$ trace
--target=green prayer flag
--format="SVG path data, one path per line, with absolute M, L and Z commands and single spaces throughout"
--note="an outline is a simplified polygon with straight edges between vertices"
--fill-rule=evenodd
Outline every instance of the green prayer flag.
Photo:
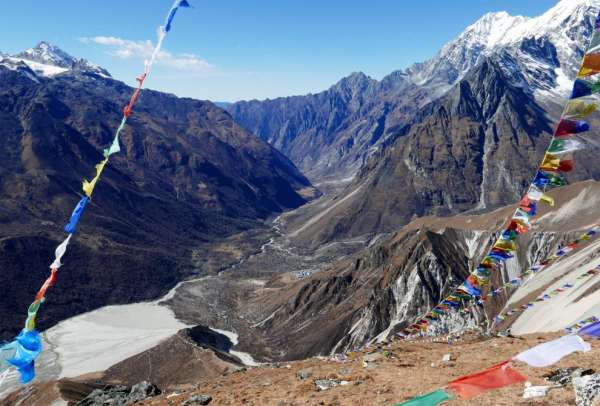
M 435 406 L 447 400 L 451 400 L 452 396 L 442 389 L 440 389 L 435 391 L 412 399 L 406 402 L 395 405 L 396 406 Z
M 119 137 L 120 132 L 122 131 L 126 123 L 126 117 L 123 117 L 123 118 L 117 130 L 114 138 L 112 143 L 110 147 L 104 150 L 104 157 L 107 158 L 112 154 L 120 152 Z

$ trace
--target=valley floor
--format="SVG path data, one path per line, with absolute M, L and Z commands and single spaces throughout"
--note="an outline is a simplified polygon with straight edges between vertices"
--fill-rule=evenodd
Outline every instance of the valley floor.
M 216 380 L 201 383 L 194 388 L 176 392 L 168 392 L 159 397 L 146 400 L 145 405 L 161 406 L 182 404 L 193 395 L 204 394 L 213 397 L 211 405 L 393 405 L 442 387 L 451 380 L 488 368 L 540 343 L 559 337 L 562 333 L 552 333 L 510 338 L 498 337 L 487 339 L 472 335 L 463 337 L 451 345 L 442 341 L 417 341 L 405 342 L 397 341 L 385 346 L 350 354 L 346 361 L 338 361 L 313 358 L 303 361 L 271 365 L 234 372 Z M 457 404 L 479 406 L 522 405 L 575 405 L 575 395 L 572 387 L 561 387 L 550 390 L 547 396 L 533 399 L 522 399 L 523 385 L 514 385 L 500 390 L 492 391 L 468 401 L 451 401 L 443 404 L 449 406 Z M 528 377 L 533 385 L 554 385 L 543 379 L 544 375 L 558 368 L 574 367 L 597 368 L 600 364 L 600 342 L 592 341 L 592 350 L 587 353 L 577 353 L 566 357 L 560 362 L 548 368 L 532 368 L 522 363 L 514 363 L 515 368 Z M 331 378 L 348 383 L 324 391 L 318 390 L 314 380 Z M 442 360 L 445 354 L 451 354 L 451 361 Z M 364 366 L 364 358 L 376 359 Z

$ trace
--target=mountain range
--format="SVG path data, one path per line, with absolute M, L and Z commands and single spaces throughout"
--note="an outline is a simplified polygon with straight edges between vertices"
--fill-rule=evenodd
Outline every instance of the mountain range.
M 544 14 L 535 18 L 511 16 L 505 12 L 489 13 L 470 26 L 459 36 L 448 43 L 430 60 L 396 71 L 377 81 L 360 72 L 353 73 L 322 93 L 265 100 L 242 101 L 225 107 L 239 123 L 276 147 L 285 154 L 314 182 L 351 177 L 357 173 L 363 163 L 391 137 L 396 137 L 424 105 L 442 96 L 468 75 L 472 69 L 490 59 L 495 60 L 506 80 L 532 94 L 540 104 L 552 103 L 554 95 L 565 96 L 576 71 L 593 28 L 594 16 L 600 8 L 593 0 L 563 0 Z
M 317 185 L 339 182 L 345 187 L 338 193 L 328 214 L 296 234 L 301 241 L 313 246 L 333 240 L 392 231 L 416 217 L 429 214 L 442 215 L 473 209 L 488 209 L 507 204 L 519 198 L 547 144 L 593 27 L 594 17 L 600 8 L 592 2 L 564 0 L 541 16 L 535 18 L 513 17 L 504 12 L 487 14 L 446 45 L 431 60 L 391 74 L 378 82 L 361 73 L 351 74 L 323 93 L 262 101 L 239 102 L 227 107 L 236 120 L 286 154 Z M 586 159 L 582 159 L 582 167 L 572 180 L 599 178 L 598 169 Z
M 215 391 L 223 402 L 244 403 L 247 393 L 225 400 L 221 383 L 241 380 L 246 384 L 261 373 L 277 380 L 279 363 L 335 354 L 383 342 L 430 310 L 478 264 L 534 175 L 568 94 L 600 6 L 593 0 L 563 0 L 541 16 L 532 18 L 498 12 L 484 15 L 430 59 L 376 80 L 356 71 L 320 94 L 216 104 L 145 90 L 122 138 L 122 153 L 114 158 L 86 215 L 39 321 L 56 359 L 38 363 L 44 379 L 55 379 L 83 364 L 99 365 L 95 348 L 72 349 L 73 331 L 87 328 L 87 337 L 131 347 L 110 368 L 83 369 L 94 374 L 33 387 L 10 396 L 15 405 L 33 393 L 43 401 L 90 391 L 108 382 L 130 385 L 145 379 L 160 383 L 176 401 L 182 385 Z M 0 59 L 0 122 L 5 134 L 0 165 L 0 265 L 5 271 L 0 278 L 7 291 L 0 331 L 6 339 L 18 331 L 26 305 L 47 274 L 45 266 L 60 238 L 58 232 L 77 199 L 82 178 L 89 177 L 108 142 L 132 89 L 111 77 L 108 71 L 43 42 L 34 48 Z M 541 209 L 530 233 L 520 240 L 517 257 L 491 279 L 491 288 L 499 287 L 599 221 L 600 170 L 592 147 L 576 153 L 576 170 L 567 176 L 572 185 L 552 191 L 557 206 Z M 594 241 L 523 288 L 510 289 L 472 310 L 468 316 L 451 315 L 431 333 L 495 332 L 509 328 L 528 333 L 558 330 L 593 311 L 599 286 L 592 281 L 552 308 L 558 315 L 542 323 L 530 309 L 492 330 L 491 322 L 508 303 L 515 306 L 598 263 Z M 412 347 L 402 347 L 398 368 L 413 368 Z M 369 361 L 359 365 L 358 385 L 373 379 Z M 163 340 L 170 316 L 186 327 Z M 134 324 L 131 335 L 101 328 Z M 312 378 L 298 389 L 314 399 Z M 257 384 L 266 392 L 278 390 L 271 381 Z M 300 365 L 319 361 L 315 358 L 289 367 L 300 375 Z M 255 360 L 267 364 L 244 372 L 242 365 L 255 366 Z M 135 302 L 141 307 L 109 306 Z M 82 312 L 86 317 L 60 321 Z

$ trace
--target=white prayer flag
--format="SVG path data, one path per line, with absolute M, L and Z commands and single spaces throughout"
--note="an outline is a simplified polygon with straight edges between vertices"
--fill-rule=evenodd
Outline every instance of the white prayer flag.
M 546 367 L 557 362 L 565 356 L 577 351 L 585 352 L 590 351 L 591 345 L 583 340 L 582 338 L 576 335 L 567 335 L 555 340 L 541 344 L 521 353 L 513 358 L 526 363 L 533 367 Z

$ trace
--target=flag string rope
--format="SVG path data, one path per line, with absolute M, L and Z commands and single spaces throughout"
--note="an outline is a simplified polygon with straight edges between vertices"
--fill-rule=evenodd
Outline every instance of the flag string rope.
M 453 308 L 462 314 L 469 314 L 476 307 L 483 304 L 492 298 L 509 289 L 521 286 L 529 282 L 556 261 L 576 252 L 580 243 L 584 242 L 588 242 L 600 235 L 600 225 L 595 225 L 575 239 L 559 246 L 552 255 L 536 262 L 535 264 L 531 265 L 527 271 L 496 288 L 477 298 L 470 296 L 463 297 L 460 303 L 453 304 Z M 600 272 L 599 266 L 586 272 L 578 277 L 577 280 L 583 279 L 589 277 L 597 276 Z M 494 319 L 494 323 L 491 328 L 506 318 L 502 315 L 511 316 L 507 312 L 503 312 Z M 594 316 L 581 321 L 575 326 L 579 327 L 585 324 L 598 321 Z M 398 336 L 403 339 L 410 339 L 411 335 L 403 335 L 402 333 Z M 526 310 L 523 308 L 512 309 L 513 313 L 517 311 Z M 564 329 L 570 333 L 575 327 Z M 530 301 L 528 308 L 534 304 Z M 525 279 L 528 275 L 529 279 Z
M 166 35 L 171 29 L 176 12 L 180 8 L 191 7 L 187 0 L 175 0 L 172 5 L 166 17 L 164 24 L 158 28 L 156 44 L 149 60 L 145 60 L 144 73 L 137 78 L 137 85 L 132 94 L 128 103 L 123 109 L 123 116 L 110 146 L 103 150 L 103 160 L 95 166 L 95 175 L 90 181 L 84 180 L 82 186 L 84 195 L 77 204 L 64 228 L 68 236 L 58 246 L 55 251 L 55 258 L 50 267 L 50 274 L 37 293 L 34 300 L 28 308 L 25 326 L 14 340 L 0 347 L 0 370 L 4 370 L 0 382 L 7 376 L 9 368 L 13 367 L 17 369 L 22 383 L 30 382 L 35 376 L 35 361 L 41 352 L 42 346 L 40 335 L 36 328 L 36 317 L 41 305 L 45 300 L 47 290 L 56 283 L 59 268 L 63 265 L 61 261 L 66 252 L 69 243 L 75 232 L 79 221 L 86 207 L 91 200 L 96 185 L 109 161 L 110 156 L 120 152 L 119 136 L 132 113 L 145 81 L 149 74 L 153 65 L 159 57 L 161 48 Z

